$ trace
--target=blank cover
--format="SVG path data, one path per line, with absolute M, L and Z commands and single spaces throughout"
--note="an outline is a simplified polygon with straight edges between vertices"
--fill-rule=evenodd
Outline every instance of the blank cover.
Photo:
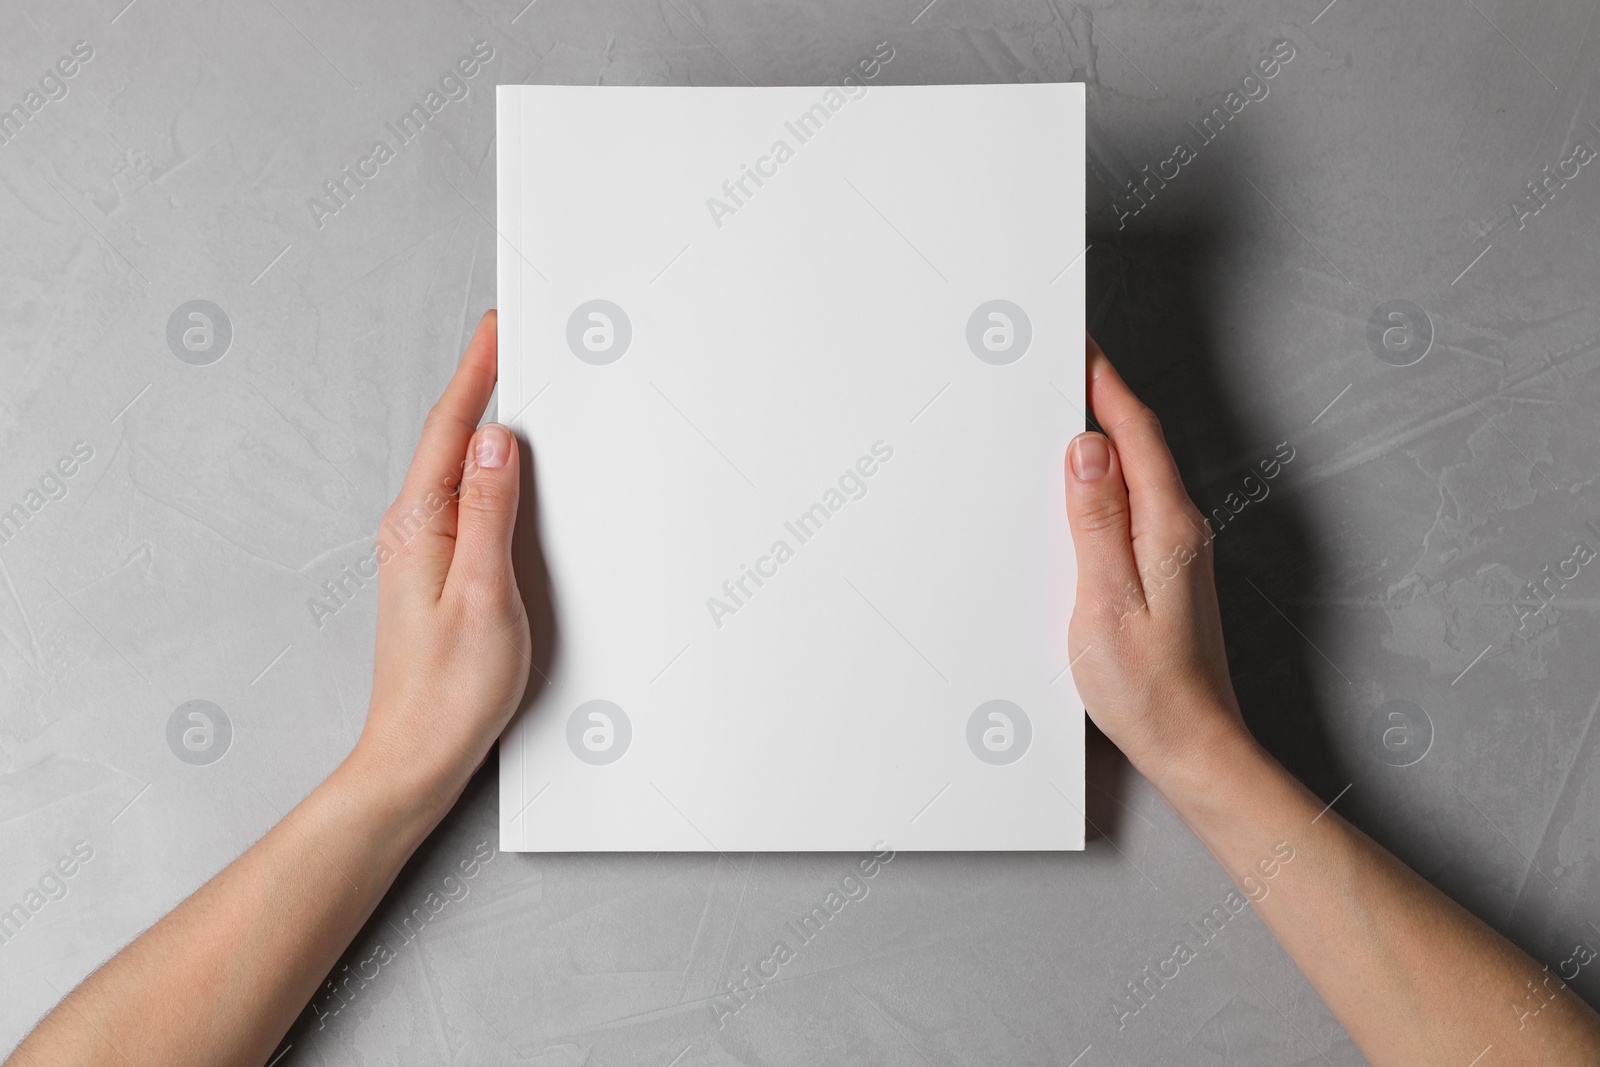
M 522 710 L 501 744 L 501 848 L 530 851 L 672 851 L 1059 850 L 1083 847 L 1083 712 L 1067 663 L 1076 574 L 1063 496 L 1064 449 L 1084 427 L 1084 94 L 1082 85 L 845 86 L 840 88 L 498 87 L 499 414 L 530 446 L 537 499 L 517 533 L 544 558 L 554 630 Z

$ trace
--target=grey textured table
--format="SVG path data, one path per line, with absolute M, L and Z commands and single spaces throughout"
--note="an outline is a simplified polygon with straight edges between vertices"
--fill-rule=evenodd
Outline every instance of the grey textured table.
M 1600 325 L 1594 305 L 1600 108 L 1589 102 L 1600 46 L 1593 4 L 1478 0 L 1097 4 L 1069 0 L 643 4 L 552 0 L 430 4 L 22 2 L 0 10 L 0 108 L 0 210 L 6 271 L 0 303 L 0 684 L 0 908 L 22 910 L 0 934 L 0 1048 L 9 1048 L 72 984 L 247 846 L 332 767 L 357 736 L 369 679 L 375 596 L 367 585 L 319 619 L 307 605 L 363 555 L 407 464 L 423 417 L 495 289 L 493 83 L 825 84 L 889 42 L 881 83 L 1082 80 L 1090 85 L 1090 327 L 1161 415 L 1196 502 L 1219 515 L 1219 582 L 1240 696 L 1259 735 L 1325 798 L 1450 894 L 1554 968 L 1580 940 L 1600 945 L 1600 741 L 1596 735 L 1600 570 L 1577 545 L 1600 547 Z M 497 856 L 462 879 L 458 865 L 496 837 L 492 766 L 418 855 L 337 972 L 345 995 L 323 994 L 286 1039 L 288 1064 L 1354 1064 L 1362 1057 L 1252 913 L 1199 929 L 1230 887 L 1226 875 L 1104 741 L 1091 745 L 1091 843 L 1084 855 L 899 855 L 775 982 L 730 1016 L 713 1000 L 846 873 L 850 856 Z M 388 127 L 442 85 L 430 122 L 359 186 L 344 179 Z M 1181 941 L 1196 954 L 1144 1004 L 1127 987 Z M 493 51 L 473 77 L 443 82 L 479 41 Z M 1282 450 L 1293 455 L 1269 484 L 1246 476 Z M 1590 967 L 1573 984 L 1593 1004 L 1600 984 Z M 72 878 L 47 876 L 76 847 Z

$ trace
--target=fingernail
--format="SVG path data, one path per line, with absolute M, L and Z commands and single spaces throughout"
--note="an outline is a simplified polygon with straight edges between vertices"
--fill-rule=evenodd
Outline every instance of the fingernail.
M 1095 481 L 1105 476 L 1109 469 L 1110 457 L 1109 449 L 1105 438 L 1096 433 L 1086 433 L 1081 435 L 1072 442 L 1071 453 L 1071 462 L 1074 474 L 1079 480 L 1087 482 Z
M 510 452 L 511 442 L 509 433 L 504 427 L 497 424 L 490 424 L 485 426 L 479 436 L 476 448 L 476 462 L 483 469 L 497 469 L 505 466 Z

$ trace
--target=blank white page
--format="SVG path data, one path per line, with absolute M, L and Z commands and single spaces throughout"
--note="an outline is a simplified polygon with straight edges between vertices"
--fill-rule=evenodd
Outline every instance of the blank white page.
M 555 618 L 554 650 L 501 746 L 501 848 L 532 851 L 788 851 L 1081 849 L 1083 842 L 1083 710 L 1067 665 L 1075 570 L 1063 494 L 1064 449 L 1084 424 L 1084 91 L 1080 84 L 897 87 L 697 88 L 499 86 L 498 97 L 499 417 L 530 445 L 538 513 L 517 535 L 543 552 Z

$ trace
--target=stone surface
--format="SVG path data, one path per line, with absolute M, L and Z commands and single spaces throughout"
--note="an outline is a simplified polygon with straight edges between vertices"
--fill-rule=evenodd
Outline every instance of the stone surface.
M 318 621 L 306 601 L 362 557 L 408 462 L 422 419 L 494 289 L 493 83 L 824 84 L 888 41 L 887 83 L 1084 79 L 1090 86 L 1090 326 L 1159 414 L 1198 504 L 1230 515 L 1217 540 L 1220 589 L 1241 701 L 1264 740 L 1323 796 L 1459 901 L 1553 967 L 1600 922 L 1599 568 L 1574 563 L 1577 543 L 1599 546 L 1600 323 L 1593 301 L 1598 176 L 1572 150 L 1600 143 L 1594 10 L 1569 0 L 1529 8 L 1504 1 L 1078 4 L 1066 0 L 582 3 L 70 3 L 27 1 L 0 9 L 0 106 L 43 104 L 0 153 L 6 283 L 0 291 L 0 507 L 38 505 L 0 547 L 0 908 L 20 902 L 74 845 L 93 855 L 0 949 L 0 1048 L 10 1048 L 60 994 L 252 842 L 349 750 L 365 711 L 376 597 L 370 585 Z M 380 939 L 395 951 L 348 1003 L 320 999 L 290 1034 L 279 1064 L 1289 1064 L 1360 1064 L 1360 1054 L 1250 912 L 1202 944 L 1189 928 L 1228 892 L 1226 874 L 1104 742 L 1091 747 L 1093 839 L 1084 855 L 896 856 L 858 900 L 737 1015 L 719 1018 L 711 1000 L 847 872 L 849 856 L 497 856 L 456 891 L 442 880 L 495 833 L 492 768 L 420 853 L 341 964 L 368 974 Z M 482 40 L 495 52 L 467 89 L 335 211 L 308 207 Z M 1182 938 L 1197 957 L 1120 1028 L 1112 997 Z M 1280 40 L 1293 45 L 1269 81 L 1244 82 Z M 403 921 L 436 889 L 457 897 L 425 923 Z M 42 82 L 81 40 L 93 50 L 69 78 Z M 1262 460 L 1292 453 L 1271 484 L 1245 479 Z M 1586 969 L 1574 986 L 1600 1003 L 1600 979 Z M 1529 584 L 1561 572 L 1548 607 Z M 1142 200 L 1123 184 L 1152 175 Z

